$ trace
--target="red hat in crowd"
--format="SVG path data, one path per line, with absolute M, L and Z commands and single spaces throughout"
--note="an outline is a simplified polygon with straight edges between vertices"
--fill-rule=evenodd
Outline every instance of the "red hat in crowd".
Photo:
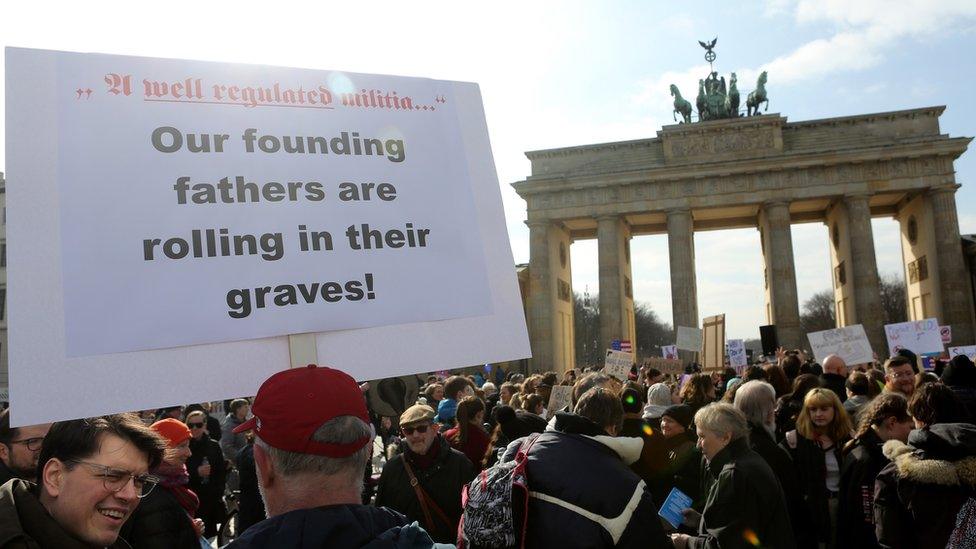
M 192 435 L 190 430 L 186 424 L 176 419 L 169 418 L 152 423 L 151 427 L 166 439 L 170 448 L 174 448 L 183 442 L 191 438 Z
M 367 436 L 353 442 L 341 444 L 312 441 L 313 434 L 327 421 L 343 416 L 356 416 L 366 423 L 370 422 L 364 396 L 359 386 L 354 379 L 342 371 L 310 364 L 306 367 L 287 370 L 274 374 L 264 382 L 258 391 L 251 410 L 253 417 L 233 430 L 237 433 L 253 429 L 260 439 L 276 449 L 298 453 L 320 455 L 337 458 L 350 456 L 371 442 L 371 437 Z

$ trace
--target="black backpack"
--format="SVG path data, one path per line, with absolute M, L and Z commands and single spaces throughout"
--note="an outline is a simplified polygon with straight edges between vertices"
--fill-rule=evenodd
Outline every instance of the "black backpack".
M 529 491 L 526 467 L 528 453 L 540 434 L 535 432 L 524 440 L 514 460 L 497 464 L 483 471 L 473 480 L 463 488 L 462 497 L 463 514 L 460 523 L 458 549 L 524 549 Z

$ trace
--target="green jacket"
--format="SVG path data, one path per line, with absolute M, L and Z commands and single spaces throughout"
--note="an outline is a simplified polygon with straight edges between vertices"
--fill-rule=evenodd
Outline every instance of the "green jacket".
M 0 549 L 93 549 L 92 547 L 70 536 L 47 512 L 36 496 L 37 488 L 34 483 L 15 478 L 0 486 Z M 120 538 L 107 549 L 130 549 L 129 545 Z

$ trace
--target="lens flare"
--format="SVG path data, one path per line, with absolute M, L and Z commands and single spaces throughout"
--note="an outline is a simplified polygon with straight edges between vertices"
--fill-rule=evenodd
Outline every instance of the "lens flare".
M 627 395 L 625 398 L 625 402 L 630 405 L 633 405 L 636 401 L 635 397 L 632 395 Z
M 649 425 L 645 423 L 642 428 L 643 432 L 647 435 L 650 436 L 653 434 L 653 430 L 650 425 Z
M 744 529 L 743 536 L 746 542 L 756 547 L 761 546 L 757 535 L 750 529 Z

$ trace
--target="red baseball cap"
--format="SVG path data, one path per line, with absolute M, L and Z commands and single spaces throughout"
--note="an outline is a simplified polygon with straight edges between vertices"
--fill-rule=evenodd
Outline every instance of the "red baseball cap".
M 257 392 L 252 409 L 253 417 L 232 430 L 237 433 L 253 429 L 264 442 L 277 449 L 298 453 L 320 455 L 338 458 L 350 456 L 371 442 L 371 437 L 367 436 L 353 442 L 341 444 L 312 441 L 313 434 L 327 421 L 343 416 L 354 416 L 370 424 L 364 396 L 359 386 L 354 379 L 342 371 L 310 364 L 306 367 L 286 370 L 273 375 L 264 382 Z

